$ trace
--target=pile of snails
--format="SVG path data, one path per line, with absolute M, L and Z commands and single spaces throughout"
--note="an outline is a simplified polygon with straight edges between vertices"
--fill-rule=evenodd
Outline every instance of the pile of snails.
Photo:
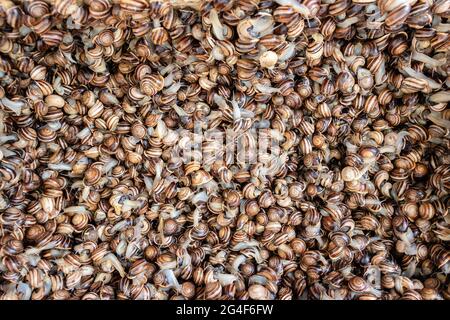
M 450 242 L 450 89 L 450 0 L 0 0 L 0 299 L 44 300 L 81 299 L 195 300 L 309 300 L 449 300 Z

